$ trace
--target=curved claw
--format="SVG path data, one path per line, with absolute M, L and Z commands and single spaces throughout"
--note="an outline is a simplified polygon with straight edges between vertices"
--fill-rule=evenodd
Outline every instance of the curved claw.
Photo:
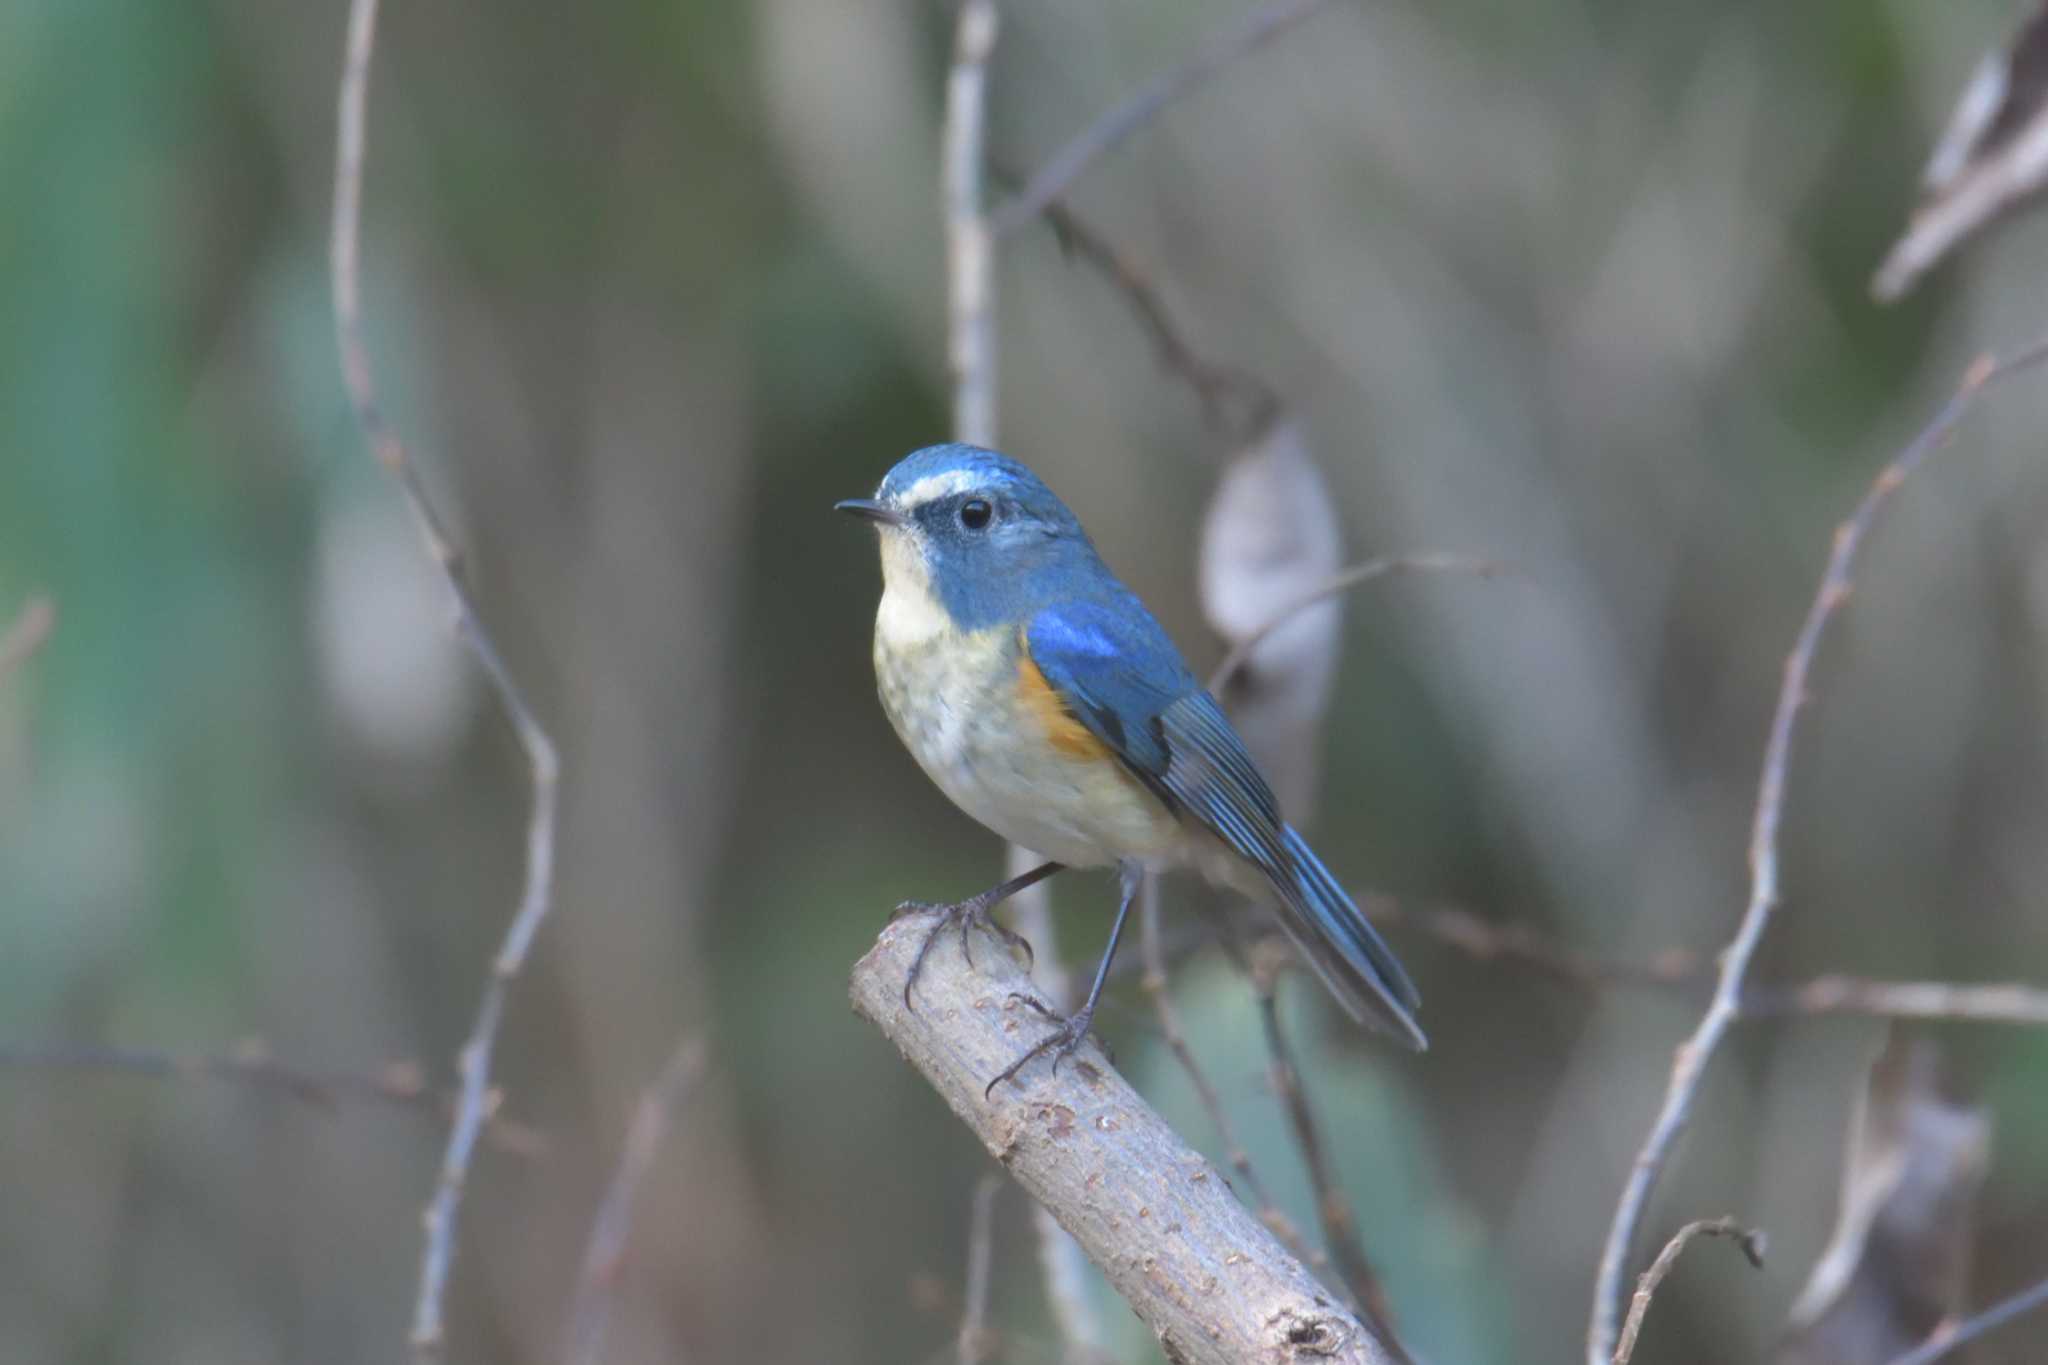
M 1027 1050 L 989 1082 L 984 1091 L 984 1101 L 990 1100 L 994 1087 L 1007 1080 L 1014 1081 L 1015 1076 L 1030 1062 L 1049 1051 L 1053 1054 L 1052 1073 L 1056 1078 L 1060 1062 L 1080 1049 L 1089 1035 L 1091 1013 L 1087 1009 L 1069 1018 L 1062 1019 L 1035 998 L 1012 992 L 1009 999 L 1026 1004 L 1047 1018 L 1059 1020 L 1058 1027 L 1049 1035 Z
M 926 932 L 906 976 L 903 992 L 905 1007 L 914 1010 L 912 990 L 938 937 L 950 924 L 960 935 L 961 950 L 970 968 L 974 967 L 971 943 L 973 929 L 978 927 L 992 933 L 1014 949 L 1021 946 L 1028 959 L 1032 956 L 1031 945 L 1022 936 L 995 921 L 987 905 L 977 899 L 952 904 L 906 901 L 898 905 L 890 917 L 890 922 L 915 914 L 934 914 L 939 917 Z
M 1025 1005 L 1041 1016 L 1057 1023 L 1064 1024 L 1066 1020 L 1033 995 L 1012 991 L 1007 996 L 1007 1002 Z

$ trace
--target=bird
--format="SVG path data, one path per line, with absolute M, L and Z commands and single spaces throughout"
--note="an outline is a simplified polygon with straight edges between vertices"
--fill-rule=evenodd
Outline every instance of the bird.
M 1216 700 L 1200 683 L 1152 612 L 1110 570 L 1071 509 L 1025 464 L 990 448 L 950 442 L 915 450 L 887 472 L 871 497 L 840 500 L 835 509 L 872 522 L 879 534 L 883 589 L 875 620 L 873 659 L 881 708 L 917 764 L 957 807 L 996 834 L 1047 861 L 963 902 L 903 906 L 939 912 L 906 977 L 905 1002 L 935 938 L 952 923 L 966 946 L 971 925 L 1020 941 L 988 913 L 1017 892 L 1067 868 L 1115 868 L 1120 896 L 1107 945 L 1083 1005 L 988 1083 L 988 1092 L 1049 1051 L 1054 1070 L 1085 1041 L 1134 899 L 1146 874 L 1190 866 L 1210 881 L 1272 905 L 1284 930 L 1346 1013 L 1420 1052 L 1428 1043 L 1415 1018 L 1420 996 L 1391 950 L 1281 811 L 1268 784 Z

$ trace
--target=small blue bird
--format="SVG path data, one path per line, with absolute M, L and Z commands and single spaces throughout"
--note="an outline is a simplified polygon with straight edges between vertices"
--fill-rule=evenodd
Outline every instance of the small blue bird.
M 905 999 L 933 939 L 947 923 L 992 925 L 987 912 L 1015 893 L 1066 867 L 1115 866 L 1122 894 L 1106 950 L 1082 1009 L 990 1082 L 990 1089 L 1048 1050 L 1056 1064 L 1084 1041 L 1143 872 L 1190 864 L 1212 881 L 1277 904 L 1279 921 L 1346 1012 L 1421 1050 L 1427 1041 L 1412 1017 L 1420 998 L 1399 963 L 1351 899 L 1279 812 L 1275 798 L 1218 704 L 1199 683 L 1151 612 L 1107 568 L 1073 513 L 1032 471 L 1004 454 L 970 445 L 946 443 L 914 452 L 889 471 L 872 498 L 841 501 L 836 509 L 874 521 L 880 533 L 884 585 L 872 651 L 881 701 L 891 723 L 920 766 L 956 805 L 1000 836 L 1050 861 L 945 911 L 913 963 Z

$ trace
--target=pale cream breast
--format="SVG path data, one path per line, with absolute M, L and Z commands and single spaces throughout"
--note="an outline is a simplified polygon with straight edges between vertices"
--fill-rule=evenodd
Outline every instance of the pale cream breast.
M 1006 839 L 1070 866 L 1097 866 L 1131 858 L 1158 866 L 1181 860 L 1188 843 L 1168 809 L 1140 782 L 1107 754 L 1081 755 L 1055 747 L 1017 685 L 1020 641 L 1009 625 L 971 633 L 960 631 L 930 589 L 928 570 L 908 534 L 883 533 L 885 590 L 877 617 L 874 653 L 880 699 L 892 725 L 927 775 L 963 810 Z

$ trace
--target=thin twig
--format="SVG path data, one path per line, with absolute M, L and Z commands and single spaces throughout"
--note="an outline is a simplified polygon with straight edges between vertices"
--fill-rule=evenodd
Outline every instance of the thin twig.
M 371 451 L 398 483 L 453 599 L 458 633 L 485 674 L 517 736 L 531 771 L 531 803 L 519 904 L 493 961 L 472 1031 L 459 1057 L 460 1100 L 437 1180 L 423 1218 L 425 1239 L 410 1340 L 417 1356 L 430 1359 L 443 1341 L 443 1304 L 454 1253 L 460 1200 L 472 1154 L 487 1112 L 493 1049 L 508 990 L 549 910 L 553 870 L 558 759 L 556 749 L 500 655 L 475 608 L 456 553 L 397 434 L 380 412 L 362 332 L 359 288 L 360 214 L 369 74 L 374 45 L 377 0 L 352 0 L 339 92 L 331 251 L 331 286 L 342 372 L 352 406 Z
M 1302 610 L 1369 581 L 1396 572 L 1462 572 L 1488 579 L 1502 572 L 1501 566 L 1491 561 L 1453 554 L 1420 553 L 1411 555 L 1382 557 L 1348 566 L 1284 604 L 1251 633 L 1235 643 L 1211 674 L 1206 687 L 1212 693 L 1218 693 L 1244 665 L 1259 645 Z
M 45 594 L 35 593 L 28 598 L 14 620 L 0 636 L 0 680 L 4 680 L 38 651 L 52 634 L 56 621 L 56 609 L 53 601 Z
M 1757 987 L 1745 993 L 1740 1004 L 1740 1017 L 1746 1020 L 1788 1016 L 1852 1015 L 1933 1021 L 1959 1021 L 2039 1026 L 2048 1024 L 2048 990 L 2012 983 L 1976 984 L 1926 981 L 1886 982 L 1829 974 L 1797 985 Z
M 570 1365 L 595 1365 L 603 1359 L 603 1344 L 617 1285 L 624 1267 L 636 1200 L 675 1118 L 704 1072 L 707 1050 L 701 1038 L 687 1037 L 678 1044 L 655 1081 L 641 1095 L 628 1129 L 618 1164 L 595 1217 L 573 1297 L 564 1359 Z
M 1458 906 L 1409 906 L 1383 894 L 1363 894 L 1357 899 L 1370 920 L 1380 928 L 1426 936 L 1478 963 L 1509 963 L 1584 992 L 1601 992 L 1621 987 L 1687 992 L 1710 981 L 1712 967 L 1703 954 L 1677 947 L 1640 961 L 1599 958 L 1576 950 L 1522 924 L 1493 922 Z M 1801 982 L 1757 984 L 1744 989 L 1737 1016 L 1742 1021 L 1829 1015 L 2040 1026 L 2048 1025 L 2048 989 L 2017 983 L 1965 983 L 1934 981 L 1888 981 L 1831 973 Z M 1220 941 L 1214 929 L 1197 927 L 1163 939 L 1159 952 L 1163 965 L 1170 965 Z M 1116 964 L 1110 978 L 1116 982 L 1148 970 L 1142 962 Z
M 1001 237 L 1043 212 L 1047 205 L 1060 198 L 1091 163 L 1139 130 L 1165 107 L 1190 92 L 1236 60 L 1323 9 L 1329 0 L 1275 0 L 1234 21 L 1211 37 L 1184 62 L 1156 76 L 1069 141 L 1032 176 L 1023 191 L 1002 206 L 993 217 L 994 231 Z
M 1246 439 L 1269 423 L 1280 410 L 1278 393 L 1260 377 L 1246 369 L 1208 359 L 1195 348 L 1172 313 L 1158 285 L 1142 265 L 1078 215 L 1064 199 L 1052 199 L 1041 210 L 1064 250 L 1096 267 L 1125 298 L 1143 330 L 1152 341 L 1160 367 L 1187 384 L 1198 400 L 1205 423 L 1238 439 Z
M 1761 1269 L 1767 1240 L 1762 1232 L 1744 1227 L 1731 1217 L 1716 1218 L 1688 1223 L 1673 1236 L 1652 1264 L 1639 1278 L 1611 1365 L 1629 1365 L 1643 1322 L 1656 1290 L 1667 1276 L 1686 1247 L 1694 1238 L 1703 1235 L 1733 1238 L 1752 1266 Z
M 1684 949 L 1672 949 L 1640 962 L 1599 958 L 1556 941 L 1522 923 L 1498 923 L 1456 906 L 1408 906 L 1384 894 L 1365 894 L 1358 899 L 1362 909 L 1377 926 L 1420 933 L 1478 962 L 1510 962 L 1580 989 L 1599 990 L 1621 985 L 1675 988 L 1694 984 L 1708 967 L 1701 955 Z
M 1279 1016 L 1277 997 L 1279 967 L 1293 957 L 1293 948 L 1275 943 L 1276 951 L 1255 953 L 1251 973 L 1269 1057 L 1269 1082 L 1284 1105 L 1309 1182 L 1323 1236 L 1341 1282 L 1361 1313 L 1373 1324 L 1390 1353 L 1407 1365 L 1408 1357 L 1396 1333 L 1390 1307 L 1383 1288 L 1363 1248 L 1349 1201 L 1334 1175 L 1301 1071 L 1296 1065 Z
M 1945 1330 L 1940 1330 L 1929 1340 L 1913 1350 L 1893 1358 L 1889 1365 L 1932 1365 L 1954 1351 L 2028 1313 L 2048 1306 L 2048 1280 L 2044 1280 Z
M 2048 360 L 2048 340 L 2042 340 L 2001 362 L 1986 354 L 1970 366 L 1958 388 L 1925 429 L 1882 471 L 1835 534 L 1827 566 L 1786 663 L 1763 761 L 1749 850 L 1751 887 L 1740 925 L 1724 954 L 1711 1003 L 1692 1035 L 1677 1051 L 1663 1105 L 1625 1184 L 1600 1259 L 1589 1313 L 1588 1365 L 1603 1365 L 1611 1359 L 1626 1263 L 1650 1196 L 1674 1143 L 1685 1129 L 1709 1061 L 1740 1013 L 1746 974 L 1779 899 L 1778 836 L 1797 717 L 1808 698 L 1808 679 L 1825 627 L 1850 594 L 1853 559 L 1881 509 L 1905 479 L 1941 447 L 1987 385 Z
M 987 1314 L 993 1254 L 993 1209 L 1003 1181 L 1000 1175 L 990 1171 L 978 1181 L 973 1195 L 963 1298 L 963 1312 L 957 1340 L 957 1360 L 960 1365 L 977 1365 L 988 1357 L 991 1343 L 987 1320 Z
M 1162 1035 L 1194 1087 L 1201 1104 L 1225 1149 L 1225 1156 L 1259 1217 L 1290 1252 L 1317 1269 L 1325 1259 L 1308 1246 L 1291 1219 L 1276 1205 L 1254 1168 L 1248 1151 L 1239 1140 L 1217 1090 L 1193 1054 L 1169 990 L 1159 909 L 1160 885 L 1157 874 L 1147 874 L 1140 895 L 1140 943 L 1143 966 L 1142 989 L 1151 997 Z
M 226 1055 L 195 1055 L 92 1045 L 0 1046 L 0 1069 L 73 1073 L 94 1071 L 158 1079 L 216 1079 L 274 1093 L 299 1103 L 332 1111 L 345 1098 L 437 1113 L 445 1120 L 453 1119 L 457 1096 L 427 1086 L 417 1064 L 397 1061 L 374 1073 L 315 1070 L 279 1061 L 260 1045 L 247 1044 Z M 536 1129 L 500 1114 L 500 1093 L 490 1094 L 484 1139 L 496 1150 L 533 1159 L 546 1153 L 546 1140 Z

